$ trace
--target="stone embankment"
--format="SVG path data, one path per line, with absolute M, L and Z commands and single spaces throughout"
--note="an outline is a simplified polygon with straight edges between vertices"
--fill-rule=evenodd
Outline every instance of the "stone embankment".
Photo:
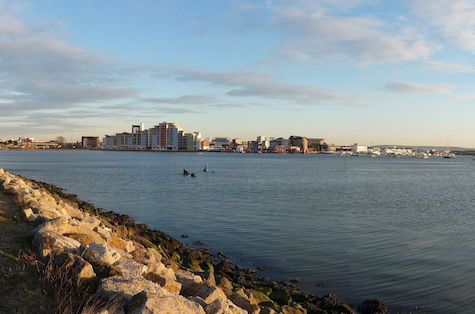
M 266 278 L 256 277 L 255 270 L 243 269 L 228 261 L 225 254 L 221 252 L 214 256 L 205 249 L 194 250 L 165 234 L 134 222 L 127 216 L 104 211 L 78 199 L 56 187 L 24 178 L 0 169 L 0 188 L 16 197 L 16 202 L 22 209 L 26 220 L 37 226 L 31 235 L 33 248 L 38 259 L 48 266 L 50 273 L 54 271 L 63 273 L 50 282 L 54 282 L 56 293 L 66 293 L 65 290 L 86 291 L 94 302 L 78 303 L 79 311 L 85 313 L 251 313 L 355 313 L 349 305 L 339 303 L 336 295 L 328 295 L 322 298 L 301 292 L 294 282 L 276 282 Z M 359 310 L 363 313 L 386 313 L 386 308 L 380 301 L 366 301 Z

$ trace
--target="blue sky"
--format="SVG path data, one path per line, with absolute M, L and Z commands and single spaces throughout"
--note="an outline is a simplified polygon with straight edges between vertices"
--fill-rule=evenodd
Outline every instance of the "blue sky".
M 475 1 L 461 0 L 274 0 L 262 1 L 228 0 L 67 0 L 14 1 L 0 0 L 0 138 L 27 136 L 48 140 L 62 134 L 69 140 L 76 140 L 82 135 L 103 135 L 129 130 L 131 124 L 143 121 L 147 128 L 166 120 L 180 122 L 188 131 L 200 131 L 206 136 L 225 136 L 252 139 L 258 135 L 278 136 L 302 135 L 326 138 L 329 143 L 433 145 L 475 147 L 475 124 L 471 121 L 475 114 Z

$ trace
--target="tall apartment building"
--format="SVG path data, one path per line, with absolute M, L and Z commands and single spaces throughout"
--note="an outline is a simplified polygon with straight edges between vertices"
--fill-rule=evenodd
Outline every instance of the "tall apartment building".
M 178 149 L 181 150 L 191 151 L 202 150 L 202 140 L 201 133 L 199 132 L 194 132 L 190 133 L 188 132 L 180 131 L 178 135 L 179 140 Z
M 175 123 L 170 123 L 164 122 L 159 124 L 158 128 L 159 130 L 159 146 L 160 150 L 178 150 L 179 145 L 179 131 L 183 131 L 180 125 Z
M 191 150 L 202 150 L 201 142 L 202 140 L 200 132 L 184 132 L 180 125 L 176 123 L 164 122 L 151 128 L 146 130 L 142 123 L 139 125 L 132 125 L 132 133 L 118 133 L 115 135 L 106 135 L 103 141 L 103 148 L 108 149 L 158 150 L 164 151 Z

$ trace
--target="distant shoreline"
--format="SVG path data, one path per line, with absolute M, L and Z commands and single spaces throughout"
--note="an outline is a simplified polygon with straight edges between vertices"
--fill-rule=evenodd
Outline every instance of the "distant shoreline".
M 248 152 L 222 151 L 212 150 L 200 150 L 196 151 L 178 150 L 163 150 L 141 149 L 107 149 L 85 148 L 46 148 L 28 148 L 6 147 L 0 147 L 0 151 L 105 151 L 128 152 L 144 152 L 167 153 L 222 153 L 245 154 L 261 154 L 284 155 L 341 155 L 343 152 L 323 151 L 324 152 L 319 151 L 303 153 L 304 152 L 258 152 L 254 151 Z M 458 150 L 450 151 L 456 155 L 465 156 L 475 156 L 475 150 L 466 149 L 468 150 Z M 368 153 L 357 153 L 362 156 L 371 155 Z

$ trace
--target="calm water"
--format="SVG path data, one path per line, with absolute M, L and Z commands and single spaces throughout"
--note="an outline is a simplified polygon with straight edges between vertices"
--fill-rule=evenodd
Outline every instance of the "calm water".
M 138 221 L 160 229 L 176 237 L 183 233 L 190 234 L 189 243 L 199 240 L 207 243 L 213 251 L 226 251 L 237 261 L 246 266 L 270 266 L 268 273 L 277 279 L 298 279 L 304 288 L 320 295 L 333 291 L 355 305 L 367 298 L 381 298 L 395 311 L 408 311 L 417 306 L 434 313 L 472 312 L 475 304 L 475 161 L 469 158 L 423 160 L 412 158 L 374 158 L 320 155 L 283 155 L 251 154 L 66 151 L 0 151 L 0 167 L 29 177 L 58 185 L 101 207 L 130 215 Z M 198 172 L 197 178 L 183 177 L 180 173 L 183 168 Z M 201 169 L 206 162 L 215 173 L 202 173 Z

